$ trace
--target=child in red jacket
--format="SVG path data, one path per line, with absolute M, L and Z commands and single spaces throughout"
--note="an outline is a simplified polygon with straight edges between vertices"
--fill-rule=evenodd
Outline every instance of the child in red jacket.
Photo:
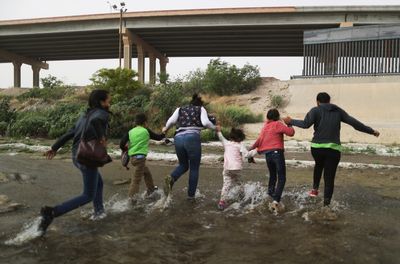
M 269 171 L 268 195 L 272 197 L 273 201 L 270 207 L 274 212 L 278 212 L 280 208 L 279 206 L 286 179 L 286 169 L 284 153 L 284 135 L 292 137 L 295 133 L 294 129 L 285 125 L 284 123 L 280 121 L 280 112 L 276 109 L 270 109 L 267 114 L 267 120 L 264 125 L 257 140 L 253 145 L 250 150 L 257 149 L 258 154 L 265 154 L 267 164 Z

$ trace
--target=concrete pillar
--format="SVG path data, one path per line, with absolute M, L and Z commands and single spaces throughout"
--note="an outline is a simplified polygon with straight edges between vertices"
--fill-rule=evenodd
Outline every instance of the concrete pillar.
M 13 62 L 14 70 L 14 87 L 16 87 L 20 88 L 21 86 L 21 67 L 22 63 L 20 62 L 15 61 Z
M 149 66 L 150 84 L 155 84 L 156 80 L 156 56 L 152 53 L 150 53 L 149 56 Z
M 132 41 L 130 37 L 125 35 L 123 37 L 123 50 L 124 58 L 123 67 L 127 69 L 132 69 Z
M 160 65 L 160 73 L 162 74 L 166 74 L 166 66 L 167 62 L 165 60 L 161 60 L 159 61 Z
M 138 44 L 140 45 L 137 45 L 138 64 L 138 80 L 142 83 L 144 84 L 145 80 L 145 51 L 142 45 Z
M 39 73 L 41 68 L 38 66 L 32 65 L 33 77 L 33 87 L 39 87 L 39 77 L 40 77 Z

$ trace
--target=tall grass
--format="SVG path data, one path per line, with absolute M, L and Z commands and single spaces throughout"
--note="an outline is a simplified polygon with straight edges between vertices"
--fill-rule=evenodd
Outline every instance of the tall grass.
M 263 114 L 255 114 L 248 109 L 248 108 L 232 105 L 227 106 L 223 105 L 210 105 L 210 112 L 216 115 L 217 120 L 222 126 L 227 127 L 235 127 L 243 124 L 250 123 L 255 123 L 263 121 Z

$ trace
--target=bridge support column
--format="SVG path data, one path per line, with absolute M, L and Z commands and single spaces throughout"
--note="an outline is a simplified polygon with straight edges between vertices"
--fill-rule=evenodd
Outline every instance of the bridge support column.
M 149 66 L 150 84 L 155 84 L 156 80 L 156 58 L 154 54 L 152 53 L 150 53 L 149 56 Z
M 132 69 L 132 40 L 129 35 L 124 35 L 123 38 L 123 52 L 124 58 L 123 67 L 127 69 Z
M 140 82 L 144 83 L 145 71 L 145 57 L 147 53 L 150 60 L 150 68 L 149 66 L 150 74 L 150 83 L 155 83 L 156 77 L 156 59 L 160 59 L 160 71 L 165 73 L 166 67 L 166 63 L 168 63 L 168 59 L 167 57 L 141 38 L 136 34 L 132 33 L 128 28 L 122 28 L 123 35 L 129 37 L 134 45 L 136 45 L 137 49 L 138 59 L 138 78 Z
M 137 45 L 138 66 L 138 80 L 142 83 L 144 84 L 145 80 L 145 51 L 142 45 Z
M 39 83 L 40 71 L 41 68 L 35 65 L 32 65 L 33 77 L 33 87 L 39 87 Z
M 160 60 L 160 73 L 162 74 L 166 74 L 166 69 L 167 61 L 165 60 Z
M 14 87 L 16 87 L 20 88 L 21 86 L 21 67 L 22 63 L 18 61 L 14 61 L 13 63 L 14 69 Z
M 40 69 L 49 69 L 49 65 L 45 62 L 13 53 L 6 50 L 0 49 L 0 58 L 4 59 L 6 61 L 12 62 L 14 67 L 14 87 L 20 87 L 21 85 L 21 66 L 23 63 L 26 64 L 31 65 L 33 72 L 33 86 L 35 87 L 39 87 L 39 73 Z

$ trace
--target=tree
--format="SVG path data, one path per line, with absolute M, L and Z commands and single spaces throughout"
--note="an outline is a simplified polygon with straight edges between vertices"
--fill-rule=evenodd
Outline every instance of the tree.
M 143 87 L 141 83 L 136 79 L 137 75 L 135 71 L 128 69 L 123 69 L 119 68 L 113 69 L 108 69 L 104 68 L 99 70 L 91 77 L 92 84 L 89 86 L 93 89 L 102 89 L 106 90 L 110 92 L 114 100 L 118 101 L 128 99 L 133 97 L 135 90 Z

